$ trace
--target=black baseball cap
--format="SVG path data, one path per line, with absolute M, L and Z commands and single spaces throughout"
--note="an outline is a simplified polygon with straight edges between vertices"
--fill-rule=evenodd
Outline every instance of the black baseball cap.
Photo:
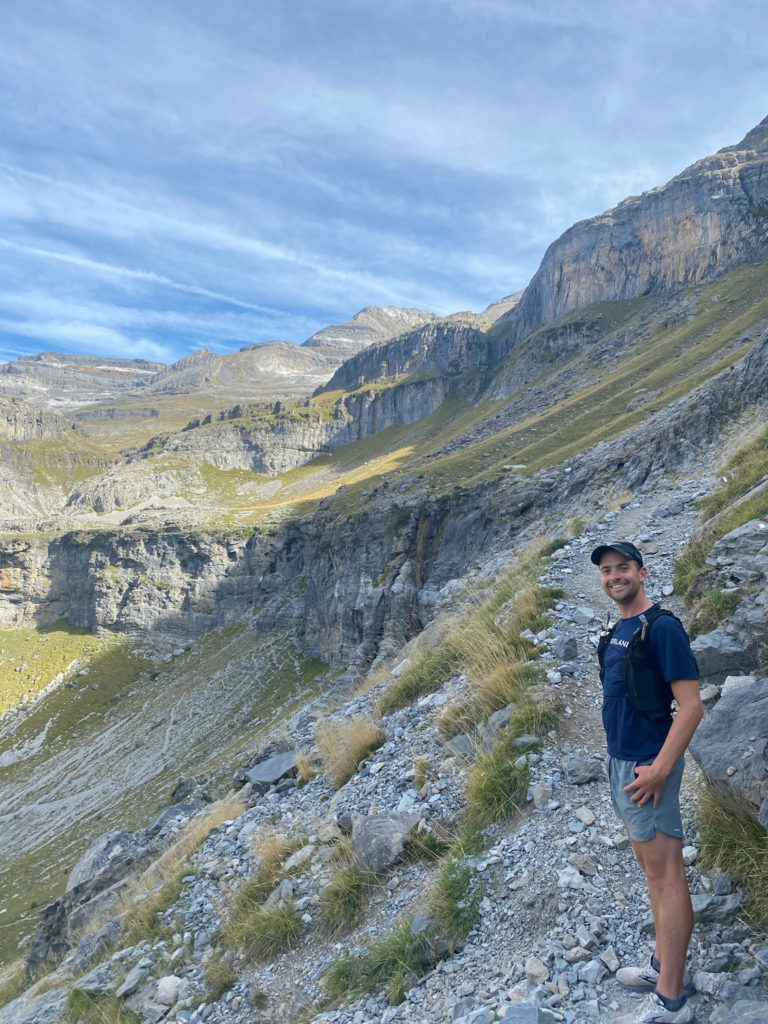
M 641 553 L 636 546 L 629 542 L 623 541 L 612 542 L 598 546 L 592 551 L 591 558 L 591 562 L 596 565 L 599 565 L 602 558 L 608 551 L 616 551 L 630 559 L 636 561 L 640 567 L 643 567 L 643 558 Z

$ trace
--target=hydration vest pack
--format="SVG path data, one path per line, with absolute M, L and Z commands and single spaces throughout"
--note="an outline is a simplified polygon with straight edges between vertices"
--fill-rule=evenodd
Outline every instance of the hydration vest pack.
M 652 624 L 661 616 L 669 616 L 680 622 L 672 612 L 661 608 L 652 608 L 639 616 L 641 624 L 629 641 L 625 654 L 624 669 L 625 693 L 631 705 L 652 721 L 661 721 L 670 718 L 673 696 L 670 684 L 663 676 L 658 660 L 647 639 Z M 613 636 L 617 624 L 599 637 L 598 656 L 601 683 L 604 678 L 605 652 Z

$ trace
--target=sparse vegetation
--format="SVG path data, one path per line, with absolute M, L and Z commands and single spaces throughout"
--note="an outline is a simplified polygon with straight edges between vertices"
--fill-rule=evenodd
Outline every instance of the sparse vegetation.
M 204 970 L 209 1002 L 217 1002 L 237 981 L 237 976 L 231 963 L 223 955 L 215 953 L 204 965 Z
M 509 731 L 489 753 L 479 758 L 470 771 L 467 786 L 467 821 L 478 828 L 499 820 L 508 820 L 520 811 L 524 804 L 530 780 L 530 771 L 527 762 L 518 763 L 524 751 L 514 746 L 515 735 Z
M 24 966 L 20 966 L 17 970 L 10 974 L 0 986 L 0 1009 L 17 998 L 24 992 L 31 982 L 26 973 Z
M 741 601 L 742 595 L 738 592 L 725 592 L 718 588 L 710 590 L 695 604 L 690 620 L 688 631 L 692 639 L 699 635 L 709 632 L 724 622 Z
M 331 881 L 322 894 L 320 902 L 321 921 L 326 932 L 333 935 L 339 935 L 353 928 L 360 920 L 368 904 L 371 890 L 378 880 L 378 876 L 373 872 L 363 870 L 354 865 L 349 865 L 336 872 Z
M 369 718 L 359 715 L 339 721 L 323 720 L 317 726 L 316 740 L 324 770 L 328 773 L 337 787 L 344 785 L 355 772 L 361 761 L 383 744 L 386 738 L 386 733 Z
M 700 863 L 705 870 L 727 872 L 745 889 L 748 897 L 748 909 L 758 927 L 768 930 L 768 835 L 761 825 L 745 815 L 734 811 L 722 805 L 711 791 L 705 790 L 701 793 L 699 809 L 701 850 Z
M 93 995 L 76 989 L 71 991 L 66 1004 L 65 1017 L 66 1024 L 139 1024 L 141 1016 L 125 1008 L 123 1001 L 113 996 L 107 995 Z
M 447 858 L 442 865 L 430 896 L 430 909 L 454 943 L 463 940 L 479 919 L 479 908 L 484 892 L 482 877 L 471 859 L 459 852 Z
M 385 988 L 390 1003 L 396 1004 L 401 1001 L 411 980 L 431 962 L 428 936 L 422 933 L 413 934 L 411 930 L 412 918 L 404 918 L 387 935 L 371 945 L 362 956 L 356 957 L 345 955 L 331 967 L 325 976 L 324 983 L 329 996 L 335 999 Z
M 407 668 L 385 692 L 381 697 L 379 708 L 381 714 L 386 715 L 399 708 L 407 706 L 419 697 L 438 689 L 451 677 L 456 667 L 456 660 L 450 649 L 443 645 L 423 652 L 413 664 Z
M 247 959 L 254 960 L 269 960 L 297 945 L 301 937 L 302 925 L 300 917 L 292 900 L 287 900 L 267 909 L 252 906 L 250 912 L 246 912 L 245 906 L 239 900 L 231 918 L 222 930 L 222 938 L 228 948 L 238 949 L 242 948 Z
M 759 482 L 768 478 L 768 428 L 749 444 L 743 447 L 727 461 L 721 473 L 727 478 L 727 483 L 714 493 L 701 500 L 700 505 L 704 517 L 709 518 L 715 515 L 740 498 Z

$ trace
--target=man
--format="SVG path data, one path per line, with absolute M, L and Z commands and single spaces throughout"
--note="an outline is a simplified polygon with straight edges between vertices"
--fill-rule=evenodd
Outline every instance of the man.
M 650 962 L 618 970 L 616 978 L 629 987 L 653 989 L 636 1011 L 616 1019 L 613 1024 L 686 1024 L 694 1019 L 687 997 L 685 961 L 693 925 L 692 907 L 682 856 L 682 828 L 678 792 L 683 769 L 683 755 L 703 715 L 698 684 L 698 671 L 685 630 L 672 615 L 652 616 L 656 607 L 644 593 L 647 571 L 640 551 L 631 543 L 620 541 L 599 545 L 592 553 L 591 562 L 599 567 L 603 590 L 618 606 L 620 617 L 601 653 L 603 686 L 603 721 L 607 738 L 609 774 L 613 804 L 628 832 L 637 861 L 646 876 L 657 940 Z M 666 709 L 642 712 L 628 697 L 624 677 L 640 678 L 628 658 L 631 638 L 633 647 L 651 668 L 654 681 L 667 691 Z M 673 696 L 679 709 L 673 719 L 668 696 Z

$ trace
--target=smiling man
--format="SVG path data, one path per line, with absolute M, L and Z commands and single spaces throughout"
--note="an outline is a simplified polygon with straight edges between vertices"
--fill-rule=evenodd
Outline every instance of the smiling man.
M 609 775 L 614 808 L 627 829 L 637 860 L 646 876 L 656 933 L 656 945 L 649 961 L 620 969 L 616 976 L 621 983 L 636 989 L 653 989 L 634 1012 L 616 1019 L 613 1024 L 687 1024 L 695 1018 L 689 1003 L 685 961 L 693 924 L 692 907 L 682 855 L 682 829 L 679 795 L 685 751 L 703 714 L 698 685 L 698 670 L 682 623 L 648 599 L 644 587 L 648 572 L 639 549 L 627 541 L 616 541 L 596 547 L 590 560 L 599 567 L 603 590 L 618 606 L 620 619 L 601 639 L 598 653 L 603 691 L 603 719 L 607 740 Z M 671 712 L 673 699 L 677 705 L 676 715 Z

